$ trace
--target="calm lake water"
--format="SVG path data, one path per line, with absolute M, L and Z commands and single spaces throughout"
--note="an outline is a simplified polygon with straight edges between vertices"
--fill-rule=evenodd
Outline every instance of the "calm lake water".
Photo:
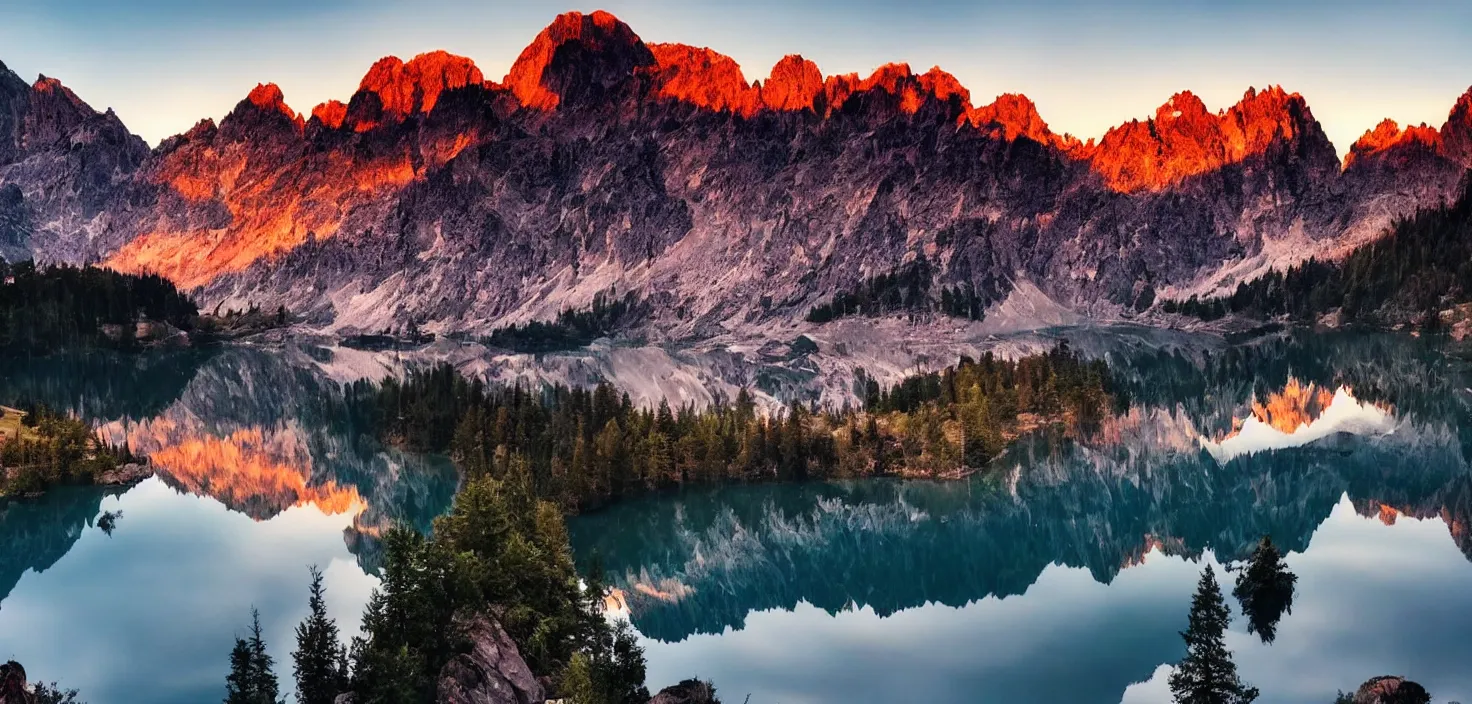
M 985 475 L 950 483 L 879 481 L 702 489 L 635 500 L 570 522 L 579 558 L 600 557 L 646 645 L 651 689 L 694 675 L 713 680 L 726 701 L 795 704 L 803 702 L 1166 702 L 1168 664 L 1180 658 L 1189 599 L 1203 565 L 1232 567 L 1267 533 L 1283 548 L 1300 588 L 1273 644 L 1265 645 L 1235 617 L 1228 639 L 1245 678 L 1263 690 L 1262 703 L 1323 704 L 1375 674 L 1402 674 L 1425 684 L 1439 702 L 1472 700 L 1472 402 L 1467 364 L 1430 342 L 1395 336 L 1276 337 L 1245 344 L 1062 330 L 1090 353 L 1109 355 L 1126 387 L 1130 409 L 1084 440 L 1041 433 L 1023 439 Z M 378 532 L 397 520 L 424 528 L 451 503 L 458 478 L 446 460 L 384 450 L 336 399 L 330 350 L 231 348 L 208 354 L 52 359 L 8 368 L 0 381 L 0 404 L 35 399 L 81 411 L 153 457 L 162 475 L 125 492 L 75 488 L 0 507 L 0 657 L 21 660 L 33 677 L 60 680 L 94 704 L 219 701 L 232 640 L 257 606 L 283 680 L 289 679 L 293 628 L 306 612 L 307 565 L 325 568 L 330 610 L 350 637 L 373 586 Z M 96 525 L 104 511 L 122 512 L 110 536 Z

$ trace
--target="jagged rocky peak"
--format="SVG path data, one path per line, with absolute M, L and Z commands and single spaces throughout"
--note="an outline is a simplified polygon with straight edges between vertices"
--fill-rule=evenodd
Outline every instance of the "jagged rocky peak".
M 311 114 L 312 119 L 317 121 L 332 129 L 338 129 L 343 125 L 347 112 L 347 105 L 337 99 L 331 99 L 314 107 Z
M 550 111 L 566 104 L 579 104 L 600 100 L 618 86 L 630 80 L 638 70 L 657 67 L 654 55 L 630 27 L 606 11 L 588 13 L 570 12 L 559 16 L 522 51 L 503 82 L 524 107 Z
M 658 65 L 656 93 L 658 97 L 686 102 L 708 110 L 751 115 L 760 107 L 760 91 L 748 84 L 739 65 L 731 58 L 709 49 L 674 43 L 660 44 L 647 44 Z
M 968 113 L 967 119 L 976 128 L 991 132 L 995 136 L 1009 141 L 1024 137 L 1040 143 L 1062 146 L 1062 139 L 1051 131 L 1031 99 L 1022 94 L 1004 94 L 999 96 L 992 103 L 975 108 Z
M 305 123 L 302 117 L 286 104 L 282 90 L 275 83 L 264 83 L 256 86 L 220 123 L 220 134 L 231 141 L 242 141 L 265 135 L 282 133 L 300 135 Z
M 943 101 L 949 100 L 953 96 L 957 96 L 961 103 L 963 110 L 969 111 L 971 107 L 971 98 L 970 91 L 964 87 L 954 75 L 942 69 L 938 66 L 934 66 L 925 73 L 919 76 L 918 81 L 925 91 Z
M 930 100 L 947 101 L 951 95 L 966 95 L 967 101 L 962 110 L 969 109 L 969 94 L 954 77 L 936 67 L 927 76 L 917 76 L 907 63 L 888 63 L 878 68 L 873 74 L 858 85 L 855 92 L 882 90 L 899 99 L 898 107 L 905 114 L 915 114 Z
M 775 109 L 789 110 L 810 108 L 827 117 L 851 100 L 859 101 L 863 111 L 872 111 L 882 118 L 895 114 L 916 115 L 930 107 L 945 117 L 961 121 L 971 108 L 969 91 L 952 75 L 936 67 L 923 74 L 915 74 L 907 63 L 886 63 L 865 78 L 853 73 L 822 77 L 816 66 L 790 55 L 774 68 L 772 78 L 762 89 L 765 104 Z M 820 83 L 820 87 L 814 92 L 813 86 Z
M 1123 192 L 1162 190 L 1188 178 L 1264 154 L 1274 142 L 1301 143 L 1312 168 L 1337 168 L 1338 163 L 1332 146 L 1301 96 L 1274 86 L 1262 91 L 1249 88 L 1241 101 L 1226 110 L 1213 115 L 1199 98 L 1187 90 L 1176 94 L 1145 122 L 1135 121 L 1110 129 L 1090 156 L 1094 168 L 1112 189 Z
M 318 106 L 313 115 L 335 129 L 347 121 L 354 130 L 361 132 L 378 125 L 402 122 L 407 116 L 430 113 L 444 92 L 469 86 L 482 86 L 486 82 L 480 70 L 471 59 L 439 50 L 416 56 L 406 63 L 394 55 L 377 61 L 362 80 L 350 106 L 334 101 Z
M 1351 147 L 1344 160 L 1344 166 L 1346 170 L 1373 157 L 1406 159 L 1437 154 L 1442 144 L 1441 133 L 1425 124 L 1402 127 L 1394 120 L 1385 119 L 1374 128 L 1366 131 Z
M 1441 131 L 1444 153 L 1450 158 L 1467 168 L 1472 168 L 1472 87 L 1457 100 Z
M 774 65 L 766 82 L 759 87 L 763 104 L 770 109 L 782 111 L 798 111 L 815 109 L 815 101 L 824 90 L 824 76 L 815 63 L 795 54 L 788 54 Z
M 98 114 L 57 79 L 40 75 L 31 88 L 30 109 L 26 116 L 24 131 L 25 138 L 23 146 L 33 148 L 37 146 L 63 141 L 74 130 Z
M 260 110 L 279 113 L 288 118 L 294 120 L 300 116 L 285 103 L 283 92 L 275 83 L 267 83 L 257 85 L 248 95 L 245 102 Z

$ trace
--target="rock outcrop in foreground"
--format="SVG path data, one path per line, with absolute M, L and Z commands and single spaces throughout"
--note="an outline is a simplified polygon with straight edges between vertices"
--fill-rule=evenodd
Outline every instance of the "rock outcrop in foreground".
M 438 703 L 443 704 L 540 704 L 545 701 L 544 690 L 520 654 L 517 645 L 494 619 L 479 615 L 467 625 L 466 634 L 472 644 L 471 650 L 454 658 L 441 671 L 438 684 Z

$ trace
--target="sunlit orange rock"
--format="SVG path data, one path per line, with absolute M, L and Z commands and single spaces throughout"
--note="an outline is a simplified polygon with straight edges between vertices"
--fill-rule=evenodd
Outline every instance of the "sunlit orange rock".
M 484 83 L 484 76 L 471 59 L 439 51 L 418 55 L 406 63 L 396 57 L 386 57 L 376 62 L 360 83 L 359 90 L 375 94 L 379 98 L 385 122 L 400 122 L 407 116 L 431 112 L 442 93 L 451 90 Z
M 68 90 L 58 79 L 40 75 L 36 81 L 32 85 L 33 90 L 40 93 L 57 93 Z
M 822 95 L 822 102 L 828 112 L 838 108 L 857 90 L 861 81 L 855 72 L 825 77 Z
M 274 437 L 260 428 L 249 428 L 236 431 L 225 437 L 209 435 L 183 438 L 150 452 L 150 462 L 164 472 L 173 483 L 189 493 L 212 497 L 259 520 L 273 516 L 286 508 L 311 504 L 326 514 L 359 513 L 367 506 L 354 487 L 341 487 L 331 481 L 315 486 L 307 484 L 312 469 L 310 456 L 299 443 Z
M 900 99 L 899 109 L 906 114 L 916 114 L 924 102 L 926 95 L 907 63 L 889 63 L 878 68 L 871 76 L 860 83 L 856 90 L 865 91 L 881 89 Z M 838 105 L 839 101 L 831 104 Z
M 953 96 L 959 97 L 962 108 L 968 112 L 971 108 L 970 101 L 971 97 L 970 91 L 963 86 L 955 76 L 943 70 L 939 66 L 935 66 L 917 78 L 923 90 L 941 101 L 947 101 Z
M 1332 391 L 1312 384 L 1304 384 L 1295 378 L 1290 378 L 1282 391 L 1270 394 L 1265 402 L 1254 401 L 1252 412 L 1258 420 L 1284 433 L 1292 433 L 1302 426 L 1310 423 L 1319 417 L 1332 402 L 1334 395 Z
M 760 105 L 760 93 L 748 84 L 739 66 L 733 59 L 706 48 L 699 48 L 681 44 L 648 44 L 658 64 L 657 77 L 658 82 L 657 95 L 663 98 L 682 101 L 713 111 L 752 115 Z
M 1260 91 L 1249 89 L 1242 100 L 1227 110 L 1212 115 L 1194 94 L 1182 91 L 1160 107 L 1154 117 L 1143 122 L 1137 120 L 1109 130 L 1091 154 L 1092 166 L 1114 190 L 1125 192 L 1164 189 L 1192 176 L 1215 170 L 1265 152 L 1273 140 L 1295 140 L 1304 128 L 1321 132 L 1301 95 L 1285 93 L 1279 86 Z
M 347 105 L 335 99 L 322 103 L 312 109 L 312 117 L 332 129 L 337 129 L 342 126 L 347 112 Z
M 1457 101 L 1441 131 L 1444 155 L 1460 163 L 1465 167 L 1472 168 L 1472 87 Z
M 815 109 L 815 101 L 824 91 L 824 77 L 815 63 L 794 54 L 785 56 L 773 68 L 767 81 L 759 86 L 762 103 L 768 108 L 781 111 L 798 111 Z
M 186 289 L 201 286 L 223 274 L 242 270 L 259 259 L 293 249 L 312 236 L 323 238 L 336 235 L 349 204 L 366 202 L 404 186 L 419 176 L 410 151 L 416 145 L 404 145 L 398 152 L 376 158 L 342 150 L 305 156 L 296 151 L 300 142 L 274 146 L 250 141 L 216 139 L 216 130 L 209 124 L 192 130 L 181 145 L 155 162 L 150 179 L 169 186 L 190 201 L 217 201 L 229 215 L 228 221 L 185 219 L 164 210 L 153 224 L 104 261 L 106 265 L 125 273 L 160 273 Z M 257 89 L 236 111 L 269 108 L 268 115 L 286 113 L 276 108 L 278 91 Z M 430 149 L 458 150 L 465 147 L 457 137 L 448 145 L 429 144 Z M 220 130 L 233 127 L 236 120 L 250 117 L 237 112 L 228 117 Z M 428 163 L 441 163 L 430 154 L 421 157 Z
M 1395 152 L 1400 153 L 1403 160 L 1417 154 L 1430 154 L 1440 150 L 1442 141 L 1440 132 L 1424 124 L 1402 128 L 1393 120 L 1386 119 L 1374 128 L 1368 131 L 1352 145 L 1344 160 L 1344 168 L 1348 169 L 1356 162 L 1374 156 Z
M 992 131 L 998 136 L 1004 139 L 1013 140 L 1023 137 L 1045 144 L 1052 144 L 1056 138 L 1038 112 L 1034 103 L 1024 95 L 1016 94 L 1005 94 L 998 97 L 993 103 L 975 108 L 966 116 L 972 125 L 980 129 Z
M 303 118 L 286 104 L 281 90 L 275 83 L 257 84 L 245 100 L 250 104 L 263 111 L 281 114 L 293 122 L 300 128 L 304 123 Z
M 597 11 L 590 14 L 571 12 L 560 15 L 521 52 L 503 82 L 513 93 L 523 106 L 541 110 L 553 110 L 562 103 L 568 90 L 599 90 L 633 73 L 637 68 L 655 66 L 655 61 L 650 51 L 629 27 L 607 12 Z

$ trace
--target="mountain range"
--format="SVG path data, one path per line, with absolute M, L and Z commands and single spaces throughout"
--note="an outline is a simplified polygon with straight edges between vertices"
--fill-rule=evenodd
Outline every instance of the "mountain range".
M 796 54 L 782 59 L 764 80 L 749 83 L 734 60 L 705 48 L 647 42 L 608 12 L 561 14 L 522 52 L 502 81 L 488 80 L 471 60 L 441 52 L 374 63 L 352 96 L 298 113 L 274 84 L 258 85 L 217 124 L 209 119 L 151 149 L 110 111 L 99 113 L 53 78 L 27 83 L 0 64 L 0 257 L 108 265 L 124 272 L 157 272 L 194 291 L 205 306 L 281 305 L 330 332 L 374 331 L 412 323 L 434 332 L 476 332 L 588 306 L 599 292 L 637 293 L 646 303 L 648 329 L 676 338 L 706 337 L 776 321 L 794 321 L 836 293 L 925 257 L 939 286 L 970 285 L 992 304 L 1024 290 L 1096 318 L 1127 317 L 1157 299 L 1226 290 L 1252 275 L 1313 256 L 1336 256 L 1381 234 L 1395 219 L 1453 199 L 1472 160 L 1472 89 L 1459 98 L 1441 128 L 1382 123 L 1364 134 L 1341 160 L 1302 97 L 1277 87 L 1247 91 L 1237 104 L 1214 113 L 1189 91 L 1174 95 L 1151 116 L 1115 127 L 1095 142 L 1053 132 L 1027 97 L 1006 94 L 982 106 L 946 71 L 889 63 L 868 76 L 825 74 Z

